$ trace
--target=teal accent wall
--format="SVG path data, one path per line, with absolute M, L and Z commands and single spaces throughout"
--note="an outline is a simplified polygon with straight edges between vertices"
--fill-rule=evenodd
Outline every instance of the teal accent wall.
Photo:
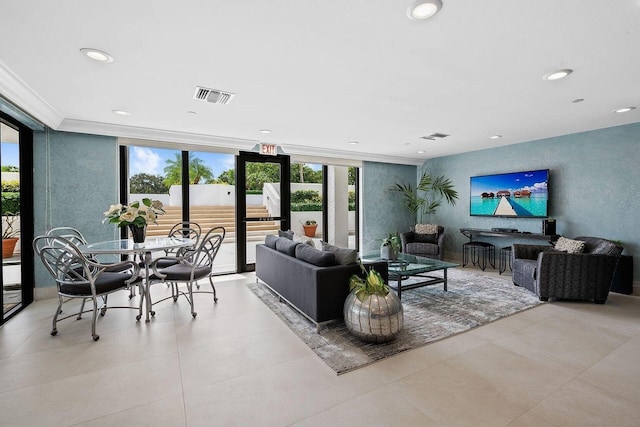
M 407 231 L 415 222 L 415 217 L 404 205 L 396 192 L 389 190 L 396 183 L 410 183 L 415 187 L 417 167 L 413 166 L 391 164 L 372 162 L 364 162 L 362 168 L 362 189 L 363 241 L 361 246 L 364 251 L 378 250 L 381 244 L 381 240 L 390 233 Z
M 550 169 L 549 187 L 550 199 L 549 217 L 556 219 L 557 233 L 567 237 L 594 236 L 621 241 L 625 248 L 624 254 L 634 255 L 634 280 L 640 280 L 640 228 L 637 223 L 640 210 L 640 122 L 628 125 L 619 126 L 461 154 L 432 159 L 425 162 L 422 169 L 436 175 L 443 174 L 451 178 L 460 194 L 460 199 L 455 207 L 443 205 L 432 220 L 446 227 L 445 257 L 461 259 L 462 244 L 468 240 L 458 232 L 461 227 L 478 228 L 506 227 L 540 234 L 542 225 L 542 219 L 473 217 L 469 215 L 469 181 L 472 176 L 537 169 Z M 486 239 L 498 247 L 510 244 L 506 239 Z
M 108 224 L 102 224 L 103 214 L 110 205 L 118 202 L 118 146 L 116 137 L 110 137 L 51 131 L 34 131 L 34 235 L 40 235 L 52 228 L 62 226 L 71 226 L 80 230 L 90 242 L 119 238 L 115 226 Z M 35 259 L 35 288 L 52 287 L 54 283 L 42 265 L 40 259 Z

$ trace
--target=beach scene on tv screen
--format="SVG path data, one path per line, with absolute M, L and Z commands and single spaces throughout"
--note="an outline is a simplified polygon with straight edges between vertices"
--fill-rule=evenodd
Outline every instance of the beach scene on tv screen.
M 544 170 L 471 177 L 471 215 L 493 216 L 530 217 L 547 217 L 548 192 L 547 186 L 548 180 L 548 171 Z

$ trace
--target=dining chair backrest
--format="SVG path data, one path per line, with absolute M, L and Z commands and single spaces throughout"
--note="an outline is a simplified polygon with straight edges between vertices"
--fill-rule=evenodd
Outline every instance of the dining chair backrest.
M 86 239 L 78 229 L 72 227 L 65 226 L 61 227 L 57 227 L 53 228 L 46 233 L 46 235 L 51 236 L 59 236 L 63 237 L 77 245 L 86 244 L 88 243 Z
M 77 247 L 71 240 L 61 236 L 49 235 L 43 235 L 35 238 L 33 243 L 35 251 L 42 261 L 45 267 L 56 281 L 59 289 L 62 284 L 77 282 L 88 283 L 87 278 L 91 273 L 87 268 L 84 257 Z
M 191 263 L 195 266 L 207 266 L 212 267 L 215 258 L 226 235 L 225 227 L 219 226 L 210 229 L 197 246 L 192 255 Z
M 186 222 L 180 222 L 174 225 L 171 229 L 168 234 L 169 237 L 181 237 L 188 238 L 194 240 L 196 247 L 202 232 L 201 227 L 197 222 L 184 221 Z

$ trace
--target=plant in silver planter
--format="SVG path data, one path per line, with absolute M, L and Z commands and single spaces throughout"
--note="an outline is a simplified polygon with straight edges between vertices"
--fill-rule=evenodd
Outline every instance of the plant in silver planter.
M 380 258 L 388 260 L 397 260 L 399 251 L 401 247 L 401 240 L 398 233 L 390 233 L 388 237 L 383 239 L 380 249 Z
M 363 341 L 375 343 L 381 343 L 391 340 L 399 333 L 403 326 L 403 308 L 400 300 L 396 294 L 392 292 L 377 271 L 372 268 L 367 272 L 361 262 L 361 267 L 365 277 L 364 279 L 357 275 L 352 275 L 349 283 L 351 292 L 346 299 L 343 312 L 346 326 L 351 333 Z

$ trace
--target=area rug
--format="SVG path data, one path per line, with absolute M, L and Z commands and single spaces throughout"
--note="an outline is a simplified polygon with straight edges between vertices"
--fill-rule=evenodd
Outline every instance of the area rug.
M 277 296 L 261 283 L 252 282 L 247 285 L 268 307 L 286 323 L 289 328 L 331 368 L 339 375 L 405 351 L 417 348 L 533 307 L 541 303 L 537 297 L 525 289 L 513 285 L 510 277 L 497 277 L 481 275 L 456 268 L 448 270 L 448 291 L 444 292 L 442 284 L 433 285 L 402 292 L 402 300 L 404 312 L 404 327 L 394 340 L 380 344 L 368 344 L 362 342 L 350 334 L 343 322 L 330 324 L 318 334 L 314 325 L 285 302 L 280 302 Z M 441 271 L 432 275 L 442 275 Z

